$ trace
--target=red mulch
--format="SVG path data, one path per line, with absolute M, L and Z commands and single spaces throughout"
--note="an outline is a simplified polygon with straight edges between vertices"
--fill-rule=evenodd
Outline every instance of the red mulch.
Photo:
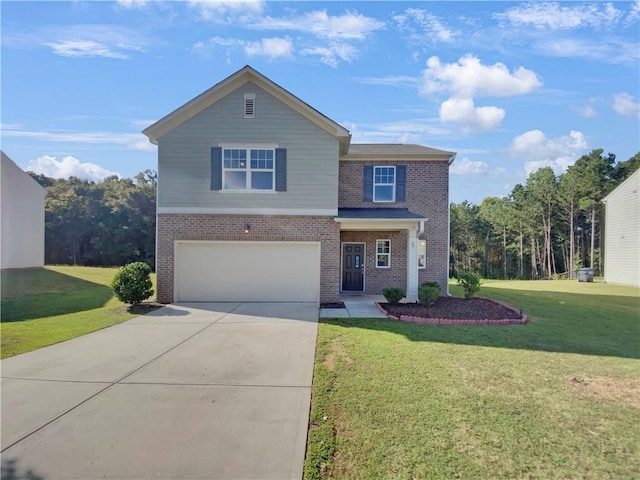
M 399 317 L 403 315 L 415 317 L 460 320 L 486 320 L 519 319 L 523 317 L 519 312 L 509 309 L 504 306 L 490 300 L 481 298 L 467 299 L 455 297 L 439 297 L 432 306 L 428 307 L 420 304 L 401 304 L 393 306 L 386 303 L 379 304 L 390 314 Z

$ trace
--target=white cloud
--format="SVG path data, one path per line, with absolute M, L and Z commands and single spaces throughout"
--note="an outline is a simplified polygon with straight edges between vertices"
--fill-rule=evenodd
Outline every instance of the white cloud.
M 571 4 L 552 2 L 533 2 L 517 6 L 496 15 L 497 18 L 516 26 L 529 27 L 540 29 L 563 30 L 581 28 L 596 28 L 614 25 L 620 21 L 623 15 L 621 11 L 614 7 L 612 3 Z
M 430 57 L 427 61 L 427 67 L 423 72 L 423 82 L 420 89 L 421 93 L 427 95 L 439 93 L 450 93 L 457 97 L 490 96 L 510 96 L 528 93 L 536 90 L 543 84 L 534 72 L 523 67 L 519 67 L 511 73 L 503 63 L 496 63 L 492 65 L 483 65 L 479 59 L 472 55 L 465 55 L 459 59 L 457 63 L 442 64 L 437 56 Z
M 217 23 L 224 23 L 233 20 L 235 16 L 240 16 L 244 14 L 258 14 L 262 12 L 266 2 L 263 0 L 189 0 L 188 4 L 191 8 L 195 9 L 202 20 L 209 21 L 213 21 Z
M 82 163 L 76 158 L 72 156 L 67 156 L 58 161 L 55 156 L 43 155 L 29 162 L 27 169 L 36 173 L 55 178 L 66 178 L 73 176 L 91 181 L 98 182 L 109 176 L 116 175 L 121 178 L 120 172 L 111 171 L 92 163 Z
M 68 57 L 99 57 L 121 59 L 126 59 L 130 58 L 126 54 L 113 50 L 106 45 L 90 40 L 69 40 L 56 43 L 54 42 L 45 44 L 53 49 L 53 51 L 56 55 Z
M 582 132 L 572 131 L 568 134 L 554 139 L 548 138 L 541 130 L 531 130 L 515 137 L 507 152 L 512 158 L 525 161 L 524 166 L 527 175 L 542 167 L 548 166 L 552 168 L 556 174 L 561 174 L 583 154 L 588 150 L 589 146 Z
M 14 137 L 31 138 L 41 140 L 54 142 L 69 143 L 96 144 L 112 144 L 125 146 L 129 149 L 138 150 L 149 150 L 148 147 L 142 147 L 142 142 L 149 143 L 145 136 L 139 133 L 95 132 L 49 131 L 38 131 L 22 130 L 10 125 L 2 124 L 2 136 L 7 137 Z
M 534 49 L 541 54 L 555 57 L 566 58 L 583 58 L 592 59 L 609 63 L 637 63 L 639 55 L 637 42 L 630 42 L 618 37 L 604 37 L 596 39 L 586 38 L 550 38 L 547 34 L 544 39 L 541 39 L 535 42 Z
M 505 110 L 493 106 L 475 107 L 473 99 L 467 98 L 450 98 L 442 103 L 439 110 L 440 120 L 444 123 L 456 123 L 460 124 L 466 133 L 475 131 L 484 132 L 492 131 L 500 125 L 505 116 Z
M 640 0 L 635 0 L 632 5 L 625 19 L 625 26 L 629 26 L 637 22 L 640 18 Z
M 288 58 L 292 57 L 293 51 L 293 46 L 292 41 L 288 38 L 280 38 L 273 37 L 269 38 L 264 38 L 259 41 L 253 42 L 246 42 L 244 45 L 244 51 L 249 56 L 264 56 L 272 59 L 277 58 Z
M 595 109 L 589 105 L 581 105 L 583 106 L 579 106 L 575 107 L 575 109 L 579 115 L 585 118 L 594 118 L 598 115 Z
M 326 10 L 315 10 L 296 16 L 275 18 L 268 16 L 256 19 L 244 27 L 262 30 L 288 30 L 311 34 L 319 38 L 329 39 L 356 40 L 363 40 L 367 38 L 374 32 L 385 28 L 385 24 L 377 19 L 363 15 L 355 11 L 335 16 L 328 15 Z
M 411 143 L 428 144 L 432 142 L 434 137 L 449 135 L 451 133 L 449 128 L 439 125 L 437 120 L 426 119 L 422 118 L 417 118 L 384 123 L 357 124 L 346 120 L 340 123 L 351 132 L 353 143 Z
M 291 39 L 274 37 L 268 38 L 264 38 L 258 41 L 248 41 L 239 39 L 222 37 L 214 37 L 206 42 L 198 42 L 193 46 L 193 50 L 201 53 L 207 57 L 211 49 L 217 46 L 226 48 L 228 52 L 234 49 L 241 49 L 245 55 L 252 57 L 259 56 L 263 56 L 270 59 L 283 58 L 292 58 L 294 49 Z
M 442 20 L 427 10 L 415 8 L 408 8 L 401 14 L 394 15 L 392 18 L 396 23 L 400 31 L 404 33 L 412 46 L 422 46 L 431 45 L 438 42 L 445 43 L 450 43 L 462 34 L 460 31 L 451 29 L 444 24 Z
M 308 56 L 319 56 L 321 62 L 329 66 L 336 68 L 340 60 L 349 63 L 357 57 L 358 52 L 356 48 L 348 43 L 340 42 L 333 42 L 326 46 L 316 46 L 302 49 L 301 54 Z
M 450 168 L 450 173 L 456 175 L 467 175 L 487 173 L 488 169 L 488 164 L 484 162 L 480 161 L 472 161 L 465 157 L 461 159 L 456 159 Z
M 151 2 L 148 0 L 117 0 L 117 5 L 122 7 L 126 9 L 140 9 L 146 7 Z
M 626 92 L 617 94 L 613 96 L 613 108 L 618 114 L 631 117 L 640 117 L 640 103 L 634 101 L 634 97 Z
M 369 85 L 380 85 L 402 87 L 414 87 L 419 83 L 419 79 L 415 77 L 403 75 L 389 75 L 391 76 L 379 77 L 359 77 L 353 78 L 356 82 Z

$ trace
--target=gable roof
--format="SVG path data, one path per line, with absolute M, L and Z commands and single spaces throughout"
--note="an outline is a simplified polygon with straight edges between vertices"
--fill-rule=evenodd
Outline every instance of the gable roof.
M 415 144 L 351 144 L 346 155 L 341 156 L 341 160 L 367 160 L 382 159 L 423 160 L 448 161 L 450 165 L 455 159 L 456 153 Z
M 153 144 L 157 144 L 159 137 L 209 107 L 247 82 L 252 82 L 332 135 L 338 138 L 341 146 L 341 152 L 347 152 L 351 136 L 348 130 L 315 109 L 254 69 L 247 65 L 148 127 L 142 131 Z

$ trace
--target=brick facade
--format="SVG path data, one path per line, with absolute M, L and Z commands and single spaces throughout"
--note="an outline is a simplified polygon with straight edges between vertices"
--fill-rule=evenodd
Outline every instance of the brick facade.
M 419 282 L 434 281 L 440 283 L 443 294 L 447 293 L 449 252 L 448 230 L 449 226 L 448 192 L 449 184 L 449 167 L 446 161 L 357 161 L 341 160 L 340 164 L 339 177 L 339 207 L 368 208 L 407 208 L 412 212 L 420 214 L 429 220 L 425 223 L 425 233 L 419 237 L 426 240 L 426 269 L 419 269 Z M 406 165 L 406 201 L 393 203 L 376 203 L 363 201 L 363 165 L 387 166 Z M 372 271 L 372 267 L 365 267 L 365 275 L 366 293 L 377 294 L 383 287 L 396 285 L 384 284 L 386 280 L 401 282 L 396 286 L 406 285 L 406 262 L 400 265 L 400 258 L 406 258 L 406 231 L 401 231 L 397 241 L 392 241 L 392 253 L 397 261 L 392 260 L 394 268 L 402 268 L 403 276 L 396 273 L 387 275 Z M 346 238 L 350 241 L 361 241 L 367 243 L 367 262 L 375 250 L 375 239 L 370 234 L 379 235 L 372 232 L 342 232 L 342 239 Z M 380 235 L 387 235 L 392 232 L 381 232 Z
M 157 243 L 157 297 L 159 302 L 170 303 L 174 301 L 174 245 L 177 240 L 228 241 L 315 241 L 321 243 L 321 281 L 320 302 L 337 301 L 339 296 L 340 266 L 340 237 L 339 226 L 332 217 L 292 216 L 215 215 L 195 214 L 158 214 L 157 221 L 158 228 Z M 247 223 L 251 225 L 251 231 L 248 235 L 243 233 L 242 228 Z

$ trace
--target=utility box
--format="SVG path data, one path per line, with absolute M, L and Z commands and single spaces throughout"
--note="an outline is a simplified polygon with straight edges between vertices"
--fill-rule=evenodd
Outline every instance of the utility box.
M 594 274 L 594 269 L 592 268 L 582 268 L 578 269 L 578 281 L 581 282 L 593 282 Z

